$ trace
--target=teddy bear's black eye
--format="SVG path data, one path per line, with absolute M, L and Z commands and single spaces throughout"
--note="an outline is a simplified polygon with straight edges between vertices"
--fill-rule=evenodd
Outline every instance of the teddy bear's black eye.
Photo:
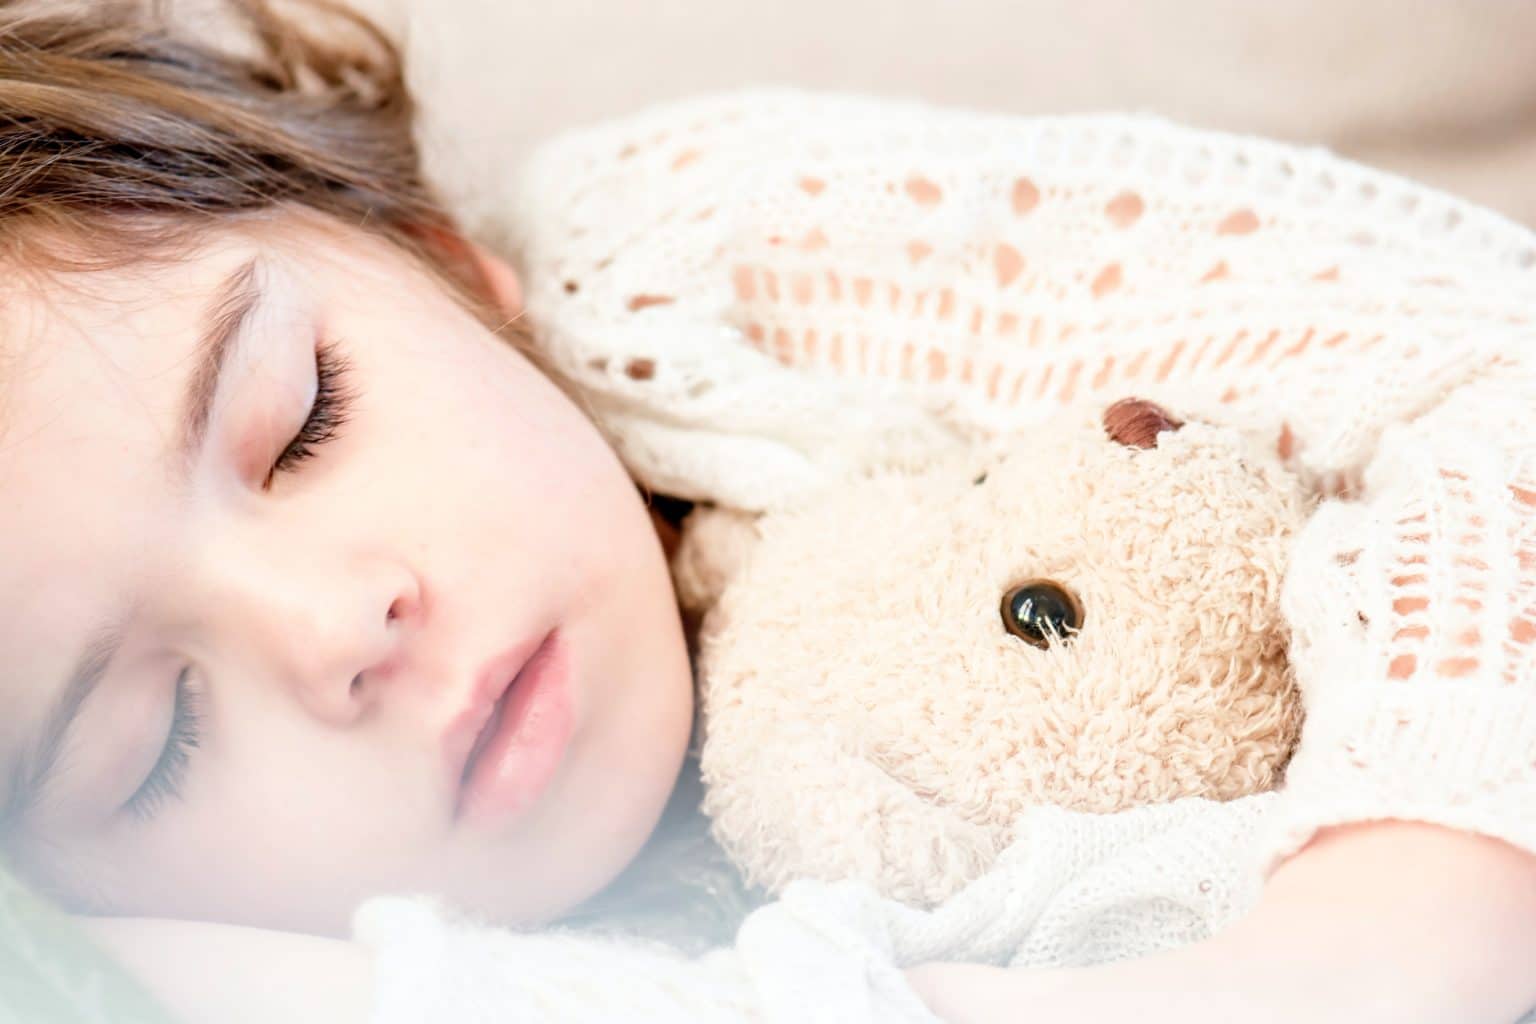
M 1010 633 L 1037 647 L 1047 648 L 1052 635 L 1064 641 L 1081 628 L 1083 615 L 1080 603 L 1070 591 L 1050 580 L 1036 578 L 1015 587 L 1005 594 L 1001 606 L 1002 621 Z

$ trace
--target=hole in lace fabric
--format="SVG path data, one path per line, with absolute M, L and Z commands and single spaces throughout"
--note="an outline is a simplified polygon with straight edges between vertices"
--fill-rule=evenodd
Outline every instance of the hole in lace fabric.
M 1013 186 L 1011 202 L 1014 213 L 1021 216 L 1029 213 L 1038 205 L 1040 198 L 1040 192 L 1037 186 L 1030 180 L 1026 178 L 1021 178 L 1016 180 Z
M 1102 269 L 1092 282 L 1091 289 L 1094 298 L 1100 298 L 1119 288 L 1122 282 L 1122 274 L 1120 264 L 1109 264 Z
M 811 276 L 803 272 L 798 272 L 790 280 L 790 291 L 795 301 L 803 305 L 809 304 L 814 299 L 814 290 Z
M 655 366 L 654 360 L 647 358 L 636 358 L 630 360 L 625 367 L 625 374 L 634 380 L 648 380 L 654 378 Z
M 1247 235 L 1257 230 L 1259 226 L 1259 219 L 1253 211 L 1248 209 L 1241 209 L 1229 214 L 1218 226 L 1217 235 Z
M 1017 249 L 1010 245 L 1004 243 L 997 246 L 994 256 L 994 263 L 997 279 L 1000 286 L 1007 286 L 1023 271 L 1024 261 L 1022 256 Z
M 923 177 L 914 177 L 907 180 L 905 184 L 905 190 L 910 197 L 921 206 L 933 206 L 939 203 L 942 197 L 942 190 L 933 182 Z
M 756 296 L 755 275 L 752 268 L 747 266 L 737 266 L 732 271 L 732 280 L 737 299 L 744 302 L 752 300 Z
M 626 307 L 631 311 L 638 311 L 653 306 L 670 304 L 676 301 L 674 296 L 664 295 L 641 294 L 630 297 Z
M 1144 211 L 1144 202 L 1138 194 L 1128 191 L 1118 195 L 1107 204 L 1105 212 L 1112 225 L 1121 229 L 1128 228 L 1140 218 Z

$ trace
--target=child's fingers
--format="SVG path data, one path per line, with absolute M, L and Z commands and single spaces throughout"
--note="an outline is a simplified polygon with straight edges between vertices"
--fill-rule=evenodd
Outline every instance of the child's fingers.
M 910 985 L 934 1013 L 949 1024 L 995 1024 L 1041 1020 L 1030 1012 L 1031 1003 L 1057 984 L 1055 971 L 1012 970 L 982 965 L 934 962 L 907 969 L 904 973 Z

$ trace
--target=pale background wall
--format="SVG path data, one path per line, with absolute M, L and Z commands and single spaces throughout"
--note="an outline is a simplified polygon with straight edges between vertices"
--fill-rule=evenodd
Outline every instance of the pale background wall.
M 1030 113 L 1122 109 L 1156 112 L 1198 124 L 1316 143 L 1436 184 L 1536 224 L 1536 0 L 884 0 L 353 0 L 397 31 L 403 24 L 432 139 L 452 141 L 445 175 L 462 188 L 561 127 L 627 112 L 649 102 L 740 85 L 782 83 L 905 95 L 990 109 Z

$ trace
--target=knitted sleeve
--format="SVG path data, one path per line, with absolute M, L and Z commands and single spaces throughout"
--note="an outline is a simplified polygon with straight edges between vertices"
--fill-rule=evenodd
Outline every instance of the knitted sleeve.
M 567 135 L 535 154 L 513 191 L 509 240 L 526 276 L 530 310 L 552 362 L 574 381 L 638 478 L 661 491 L 752 509 L 806 496 L 850 464 L 956 438 L 1007 439 L 1048 420 L 1068 404 L 1142 395 L 1186 415 L 1230 422 L 1268 441 L 1310 485 L 1319 505 L 1297 541 L 1284 597 L 1309 718 L 1268 839 L 1273 864 L 1327 824 L 1398 816 L 1496 835 L 1536 852 L 1536 384 L 1526 356 L 1536 338 L 1536 236 L 1492 213 L 1318 151 L 1113 115 L 1031 119 L 853 96 L 778 90 L 694 99 Z

